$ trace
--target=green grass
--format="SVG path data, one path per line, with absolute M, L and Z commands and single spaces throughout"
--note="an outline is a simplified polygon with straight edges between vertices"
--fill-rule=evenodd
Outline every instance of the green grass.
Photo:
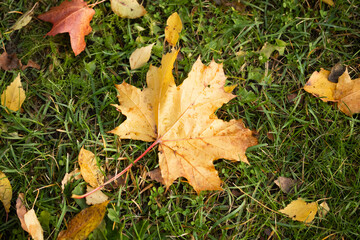
M 239 96 L 217 111 L 218 117 L 226 120 L 242 118 L 249 128 L 258 132 L 259 145 L 250 149 L 247 154 L 251 165 L 223 160 L 216 161 L 215 165 L 224 184 L 224 191 L 196 193 L 183 179 L 178 179 L 166 193 L 162 186 L 145 178 L 145 173 L 158 166 L 156 150 L 152 151 L 131 169 L 126 176 L 124 185 L 107 193 L 112 200 L 104 221 L 88 239 L 268 239 L 270 233 L 274 239 L 360 239 L 360 167 L 360 124 L 359 115 L 349 117 L 340 112 L 335 105 L 325 103 L 305 92 L 302 88 L 312 72 L 331 67 L 340 61 L 349 67 L 350 76 L 359 78 L 360 2 L 355 0 L 338 0 L 333 8 L 319 1 L 244 1 L 245 11 L 237 11 L 225 4 L 216 5 L 214 1 L 146 1 L 147 16 L 132 20 L 118 18 L 111 10 L 109 1 L 95 6 L 96 13 L 91 23 L 93 30 L 86 38 L 87 49 L 76 58 L 71 50 L 68 34 L 61 34 L 54 37 L 42 37 L 52 28 L 50 24 L 34 18 L 29 25 L 10 34 L 5 33 L 20 15 L 11 11 L 27 12 L 36 1 L 19 1 L 7 0 L 0 3 L 0 22 L 1 44 L 10 52 L 16 52 L 24 64 L 31 59 L 41 64 L 41 71 L 29 68 L 20 73 L 27 98 L 20 112 L 7 113 L 2 106 L 0 112 L 0 168 L 8 177 L 13 188 L 13 199 L 8 221 L 2 206 L 0 212 L 0 239 L 27 239 L 27 233 L 22 230 L 16 214 L 15 204 L 18 193 L 25 193 L 27 208 L 34 207 L 45 231 L 45 239 L 54 239 L 73 216 L 86 206 L 83 201 L 71 199 L 72 192 L 84 192 L 85 183 L 81 180 L 70 183 L 62 193 L 61 182 L 66 172 L 72 171 L 77 165 L 77 156 L 82 146 L 95 153 L 100 164 L 104 165 L 107 175 L 123 169 L 146 149 L 151 143 L 129 140 L 120 140 L 107 132 L 119 125 L 125 118 L 110 105 L 117 104 L 115 84 L 125 81 L 139 87 L 145 87 L 147 70 L 150 64 L 159 66 L 162 54 L 169 49 L 163 49 L 166 19 L 177 10 L 184 24 L 180 40 L 182 58 L 177 60 L 176 83 L 182 83 L 199 55 L 205 64 L 213 60 L 223 63 L 229 84 L 239 84 L 235 91 Z M 312 201 L 326 198 L 331 210 L 324 219 L 317 217 L 310 226 L 293 220 L 275 212 L 299 197 Z M 151 43 L 155 44 L 149 65 L 137 70 L 130 70 L 128 59 L 133 50 Z M 290 194 L 282 193 L 272 182 L 279 176 L 291 177 L 302 183 Z M 287 43 L 284 56 L 275 51 L 269 59 L 258 53 L 265 43 L 276 44 L 276 38 Z M 6 71 L 0 70 L 0 92 L 4 91 L 20 70 Z M 59 4 L 59 1 L 41 1 L 35 12 L 36 16 Z M 239 50 L 246 52 L 246 56 L 235 56 Z M 296 97 L 288 102 L 289 94 Z M 271 132 L 273 140 L 267 137 Z M 129 160 L 117 160 L 124 157 Z

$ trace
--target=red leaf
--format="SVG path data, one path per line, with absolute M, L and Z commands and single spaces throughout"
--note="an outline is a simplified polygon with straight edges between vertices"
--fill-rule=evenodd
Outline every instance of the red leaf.
M 95 12 L 93 9 L 88 7 L 86 3 L 82 0 L 76 0 L 68 1 L 66 0 L 58 6 L 52 8 L 47 12 L 38 16 L 38 18 L 44 21 L 50 22 L 53 24 L 53 28 L 46 35 L 54 36 L 59 33 L 63 33 L 68 32 L 70 36 L 71 46 L 76 56 L 84 50 L 86 46 L 85 40 L 85 36 L 89 34 L 92 30 L 90 26 L 90 22 Z

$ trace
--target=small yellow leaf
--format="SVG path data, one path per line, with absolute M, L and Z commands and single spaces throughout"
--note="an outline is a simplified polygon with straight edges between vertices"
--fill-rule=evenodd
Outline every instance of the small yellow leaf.
M 1 95 L 1 104 L 7 108 L 13 111 L 18 111 L 23 103 L 25 99 L 25 92 L 22 87 L 20 78 L 20 74 L 18 74 L 18 75 L 14 80 Z
M 323 2 L 331 6 L 334 6 L 335 5 L 333 1 L 331 0 L 320 0 Z
M 166 40 L 171 46 L 175 46 L 178 41 L 179 37 L 179 33 L 181 32 L 182 28 L 182 23 L 178 13 L 175 12 L 168 18 L 165 30 L 165 38 Z
M 6 176 L 1 170 L 0 172 L 0 200 L 3 203 L 6 213 L 9 213 L 10 209 L 10 204 L 12 197 L 12 188 L 10 182 Z
M 61 231 L 58 237 L 58 240 L 66 240 L 70 239 L 75 240 L 79 240 L 86 239 L 89 234 L 100 224 L 103 219 L 106 212 L 106 207 L 109 202 L 110 201 L 106 201 L 102 203 L 92 206 L 83 210 L 79 213 L 69 222 L 67 230 Z
M 99 190 L 95 192 L 86 197 L 86 204 L 91 205 L 99 204 L 104 202 L 108 200 L 108 196 L 103 193 L 103 192 Z M 87 192 L 89 192 L 93 190 L 94 188 L 87 186 Z
M 330 101 L 335 101 L 334 94 L 336 86 L 336 83 L 331 82 L 328 80 L 329 74 L 330 76 L 330 71 L 324 70 L 322 68 L 320 72 L 315 71 L 311 76 L 304 88 L 304 90 L 316 96 L 321 98 L 321 100 L 325 102 Z
M 111 7 L 115 14 L 123 18 L 128 18 L 133 19 L 141 17 L 146 14 L 146 11 L 144 7 L 137 2 L 137 0 L 111 0 Z
M 306 203 L 305 201 L 300 198 L 298 199 L 293 201 L 283 209 L 280 210 L 280 212 L 285 214 L 292 218 L 294 220 L 300 221 L 303 222 L 308 223 L 312 222 L 316 214 L 318 209 L 318 205 L 317 202 Z
M 24 220 L 27 227 L 29 233 L 32 237 L 35 240 L 43 240 L 43 230 L 39 221 L 35 213 L 34 209 L 30 209 L 24 216 Z
M 142 47 L 135 50 L 131 55 L 129 61 L 130 59 L 130 66 L 132 70 L 135 69 L 139 68 L 145 65 L 148 61 L 150 59 L 152 47 L 153 47 L 154 43 L 144 47 Z
M 78 158 L 80 169 L 81 174 L 86 182 L 95 188 L 103 184 L 104 180 L 104 177 L 96 162 L 95 155 L 91 152 L 82 148 L 80 151 Z

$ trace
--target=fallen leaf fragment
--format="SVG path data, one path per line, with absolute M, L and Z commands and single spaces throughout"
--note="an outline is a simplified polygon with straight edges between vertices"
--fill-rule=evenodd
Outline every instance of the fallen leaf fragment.
M 321 98 L 324 102 L 331 101 L 338 102 L 338 106 L 339 110 L 345 113 L 346 115 L 351 116 L 356 113 L 360 113 L 360 78 L 352 80 L 351 79 L 347 70 L 338 78 L 338 83 L 334 83 L 328 80 L 330 73 L 329 71 L 322 69 L 320 72 L 315 71 L 311 76 L 304 88 L 304 90 L 314 95 Z
M 18 74 L 18 75 L 14 80 L 6 89 L 2 94 L 1 97 L 1 104 L 7 108 L 8 109 L 14 111 L 18 111 L 21 107 L 26 97 L 25 92 L 22 87 L 20 78 L 20 74 Z
M 6 176 L 1 170 L 0 172 L 0 201 L 3 203 L 6 213 L 9 213 L 10 209 L 10 204 L 12 197 L 12 188 L 10 182 Z
M 319 216 L 322 218 L 324 218 L 326 215 L 330 210 L 330 209 L 328 205 L 324 200 L 319 206 Z
M 35 62 L 34 61 L 30 59 L 27 64 L 22 66 L 21 69 L 22 70 L 23 70 L 29 67 L 34 68 L 38 70 L 40 70 L 40 65 Z
M 21 29 L 22 28 L 28 24 L 31 21 L 34 10 L 38 4 L 38 2 L 36 2 L 32 8 L 21 16 L 10 29 L 9 33 L 10 32 Z
M 63 184 L 61 186 L 62 190 L 64 190 L 66 184 L 71 181 L 75 179 L 76 180 L 80 179 L 81 178 L 81 174 L 79 169 L 77 168 L 75 169 L 71 172 L 70 173 L 66 173 L 61 183 Z
M 335 5 L 333 1 L 334 0 L 320 0 L 323 2 L 331 6 L 334 6 Z
M 144 7 L 137 2 L 137 0 L 111 0 L 111 7 L 115 14 L 123 18 L 128 18 L 133 19 L 141 17 L 146 14 L 146 11 Z
M 294 220 L 299 221 L 306 223 L 311 223 L 313 220 L 316 214 L 318 209 L 318 205 L 317 202 L 306 203 L 303 199 L 299 198 L 299 199 L 293 201 L 283 209 L 279 210 L 280 212 L 285 214 L 287 215 Z
M 124 82 L 116 87 L 119 93 L 118 98 L 120 104 L 115 107 L 128 117 L 123 123 L 111 132 L 125 139 L 135 139 L 145 141 L 159 141 L 159 164 L 164 182 L 167 188 L 179 177 L 185 177 L 198 193 L 203 190 L 221 190 L 221 181 L 214 166 L 213 161 L 221 158 L 248 163 L 245 153 L 247 148 L 257 144 L 257 139 L 253 136 L 253 132 L 246 128 L 241 120 L 233 120 L 226 122 L 217 118 L 214 112 L 223 105 L 235 97 L 232 93 L 228 92 L 224 88 L 226 78 L 223 70 L 223 66 L 212 61 L 209 66 L 205 66 L 199 59 L 195 62 L 188 76 L 180 86 L 176 86 L 172 72 L 173 67 L 178 51 L 173 49 L 171 53 L 164 55 L 159 68 L 151 66 L 147 74 L 147 88 L 141 90 Z
M 135 50 L 131 55 L 129 60 L 130 62 L 130 67 L 132 70 L 135 69 L 139 68 L 143 66 L 149 61 L 151 54 L 152 47 L 154 46 L 154 43 L 144 47 L 142 47 Z
M 80 151 L 78 158 L 78 162 L 80 167 L 80 171 L 82 176 L 85 181 L 93 187 L 95 188 L 103 184 L 104 180 L 104 176 L 98 166 L 96 162 L 95 156 L 91 151 L 85 150 L 83 147 Z
M 30 209 L 24 216 L 24 220 L 29 233 L 34 240 L 42 240 L 44 239 L 43 234 L 43 230 L 39 221 L 35 213 L 34 209 Z
M 68 32 L 70 36 L 70 40 L 72 49 L 75 54 L 75 56 L 81 53 L 86 47 L 85 36 L 89 34 L 92 30 L 90 23 L 94 14 L 95 14 L 95 10 L 88 7 L 86 3 L 82 0 L 73 0 L 69 1 L 65 0 L 59 6 L 51 8 L 50 11 L 47 12 L 38 16 L 38 18 L 44 21 L 49 22 L 53 24 L 52 30 L 45 35 L 54 36 L 60 33 Z
M 83 210 L 74 217 L 68 224 L 67 230 L 61 231 L 58 237 L 58 240 L 77 239 L 86 239 L 89 234 L 100 224 L 104 217 L 106 212 L 106 207 L 109 201 L 102 202 L 104 203 L 94 205 L 90 207 Z
M 16 201 L 16 207 L 17 215 L 21 223 L 21 227 L 27 232 L 29 232 L 27 226 L 25 222 L 24 215 L 26 214 L 27 210 L 24 204 L 24 193 L 19 193 L 18 197 Z
M 103 192 L 99 190 L 90 195 L 86 197 L 86 204 L 91 205 L 99 204 L 104 202 L 108 200 L 108 196 L 103 193 Z M 93 190 L 94 188 L 87 186 L 87 192 L 89 192 Z
M 15 53 L 11 54 L 6 53 L 8 52 L 3 52 L 0 56 L 0 68 L 1 68 L 6 71 L 10 70 L 17 69 L 20 67 L 21 67 L 21 63 L 19 59 L 17 57 Z
M 293 187 L 297 182 L 297 181 L 290 178 L 280 176 L 277 180 L 274 181 L 275 184 L 285 193 L 289 193 Z
M 165 31 L 165 38 L 168 43 L 172 46 L 175 46 L 178 41 L 179 37 L 179 33 L 181 32 L 182 28 L 182 23 L 179 15 L 176 12 L 172 14 L 167 20 Z
M 165 184 L 161 174 L 161 169 L 159 168 L 157 168 L 151 171 L 146 174 L 149 178 L 150 177 L 151 180 L 156 181 L 162 184 Z

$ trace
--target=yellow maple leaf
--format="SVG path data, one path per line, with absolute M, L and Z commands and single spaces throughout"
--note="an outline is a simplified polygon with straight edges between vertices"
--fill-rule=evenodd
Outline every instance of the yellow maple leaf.
M 179 37 L 179 33 L 181 32 L 182 28 L 182 23 L 179 15 L 176 12 L 172 14 L 167 20 L 165 31 L 165 38 L 168 43 L 172 46 L 175 46 L 178 41 Z
M 105 202 L 98 204 L 92 206 L 83 210 L 79 213 L 69 222 L 67 230 L 61 231 L 58 237 L 58 240 L 68 240 L 66 239 L 79 240 L 86 239 L 89 234 L 100 224 L 103 219 L 106 212 L 106 207 L 109 201 L 105 201 Z
M 3 203 L 6 213 L 9 213 L 10 209 L 10 204 L 12 197 L 12 188 L 10 182 L 6 176 L 1 170 L 0 172 L 0 201 Z
M 300 221 L 303 222 L 308 223 L 312 222 L 316 214 L 318 209 L 318 205 L 317 202 L 306 203 L 303 199 L 299 198 L 299 199 L 293 201 L 283 209 L 279 210 L 290 217 L 294 220 Z
M 80 171 L 82 176 L 85 181 L 93 187 L 95 188 L 103 184 L 104 180 L 104 176 L 101 171 L 97 165 L 96 161 L 95 156 L 91 151 L 85 150 L 83 147 L 80 151 L 78 158 L 78 162 L 80 167 Z
M 250 130 L 245 128 L 242 120 L 233 120 L 226 122 L 217 118 L 214 112 L 236 96 L 228 92 L 232 87 L 224 89 L 225 77 L 222 65 L 212 61 L 209 66 L 205 66 L 199 59 L 195 62 L 189 75 L 180 86 L 176 86 L 172 72 L 173 67 L 178 51 L 172 50 L 172 52 L 164 55 L 159 68 L 151 66 L 147 74 L 147 88 L 141 90 L 124 82 L 116 87 L 119 93 L 118 98 L 120 105 L 115 105 L 127 118 L 121 125 L 110 132 L 116 134 L 121 138 L 159 142 L 159 160 L 162 177 L 167 188 L 179 177 L 185 177 L 198 193 L 203 190 L 221 190 L 221 181 L 213 164 L 215 160 L 223 158 L 235 161 L 242 161 L 248 163 L 245 152 L 248 147 L 256 145 L 257 141 Z
M 304 88 L 304 90 L 316 96 L 322 98 L 320 99 L 326 102 L 329 101 L 338 102 L 338 106 L 339 110 L 345 113 L 346 115 L 351 116 L 356 113 L 360 113 L 360 78 L 355 79 L 351 80 L 347 69 L 338 79 L 337 83 L 330 82 L 328 79 L 331 72 L 323 69 L 322 68 L 320 72 L 315 71 L 311 76 Z
M 13 111 L 18 111 L 23 103 L 25 99 L 25 92 L 23 89 L 21 84 L 20 73 L 19 73 L 12 83 L 8 86 L 6 90 L 2 93 L 1 98 L 1 104 L 7 108 Z

